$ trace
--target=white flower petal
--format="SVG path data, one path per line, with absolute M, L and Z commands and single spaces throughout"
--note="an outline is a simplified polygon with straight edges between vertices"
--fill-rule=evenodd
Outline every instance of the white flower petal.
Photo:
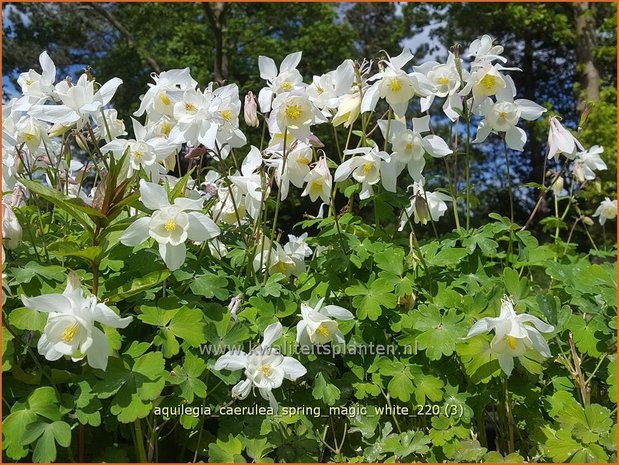
M 115 328 L 123 328 L 127 327 L 132 320 L 132 316 L 122 318 L 106 305 L 102 303 L 98 303 L 93 309 L 92 317 L 94 321 L 97 321 L 105 325 Z
M 22 296 L 21 299 L 25 307 L 41 312 L 47 313 L 51 312 L 64 313 L 72 313 L 72 308 L 71 301 L 65 295 L 59 294 L 46 294 L 41 296 L 31 297 Z
M 294 381 L 303 376 L 307 373 L 307 369 L 297 360 L 291 357 L 284 357 L 283 362 L 279 366 L 284 372 L 284 377 L 289 380 Z
M 258 64 L 260 73 L 260 77 L 265 80 L 272 80 L 277 76 L 278 72 L 277 67 L 273 59 L 269 57 L 263 56 L 258 56 Z
M 124 232 L 120 238 L 121 243 L 127 246 L 135 246 L 145 241 L 149 236 L 149 223 L 151 219 L 150 217 L 144 217 L 138 219 L 131 224 Z
M 142 180 L 140 180 L 140 200 L 144 205 L 147 208 L 151 210 L 157 210 L 170 205 L 166 191 L 164 187 L 160 185 Z
M 350 320 L 354 319 L 354 315 L 348 310 L 338 306 L 332 305 L 327 305 L 320 310 L 320 314 L 321 313 L 327 316 L 341 320 Z
M 514 365 L 514 360 L 512 356 L 507 353 L 500 353 L 502 354 L 498 354 L 498 358 L 499 364 L 501 368 L 506 374 L 508 376 L 510 376 L 512 371 L 513 371 Z
M 189 227 L 187 233 L 190 240 L 198 242 L 201 242 L 209 240 L 220 234 L 220 229 L 210 218 L 203 214 L 195 212 L 188 213 Z
M 159 250 L 160 254 L 166 265 L 170 271 L 174 271 L 182 266 L 185 260 L 186 256 L 186 248 L 185 243 L 181 243 L 177 245 L 163 244 L 159 242 Z
M 263 341 L 261 345 L 264 348 L 271 347 L 272 344 L 282 336 L 283 332 L 281 323 L 277 322 L 270 325 L 265 329 L 264 333 L 264 337 Z
M 220 357 L 215 363 L 213 368 L 218 371 L 224 369 L 232 371 L 240 370 L 246 368 L 247 364 L 247 354 L 241 351 L 229 352 Z
M 513 125 L 505 134 L 505 140 L 508 147 L 514 150 L 523 151 L 525 143 L 527 139 L 525 131 Z
M 109 353 L 109 344 L 106 335 L 101 330 L 96 327 L 92 327 L 92 335 L 93 343 L 87 353 L 87 361 L 90 366 L 96 369 L 106 370 Z
M 433 157 L 438 158 L 445 157 L 453 152 L 442 138 L 436 135 L 427 135 L 422 140 L 422 144 L 425 151 Z
M 300 52 L 295 52 L 290 54 L 285 57 L 280 66 L 280 72 L 292 70 L 296 68 L 300 62 L 302 56 L 302 52 L 298 51 Z

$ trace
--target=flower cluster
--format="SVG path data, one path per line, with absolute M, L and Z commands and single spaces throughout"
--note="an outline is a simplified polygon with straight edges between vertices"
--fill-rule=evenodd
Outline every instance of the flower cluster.
M 131 122 L 132 135 L 110 103 L 122 81 L 116 77 L 100 85 L 88 69 L 75 82 L 69 78 L 57 81 L 55 65 L 45 51 L 39 56 L 41 72 L 31 70 L 18 77 L 23 95 L 3 105 L 2 170 L 3 193 L 13 192 L 3 199 L 3 246 L 15 250 L 22 238 L 22 228 L 15 213 L 28 193 L 26 175 L 83 210 L 85 216 L 94 210 L 111 222 L 111 208 L 120 205 L 121 220 L 113 225 L 125 247 L 156 247 L 165 267 L 173 272 L 185 266 L 188 247 L 195 245 L 215 258 L 225 257 L 234 243 L 244 242 L 247 269 L 257 281 L 279 273 L 293 281 L 308 270 L 308 262 L 319 254 L 307 234 L 283 237 L 276 229 L 280 203 L 290 196 L 307 197 L 336 218 L 335 196 L 345 188 L 365 201 L 383 190 L 394 193 L 410 182 L 405 197 L 408 204 L 399 214 L 399 231 L 412 222 L 423 225 L 436 222 L 448 211 L 448 202 L 457 210 L 458 195 L 443 186 L 428 188 L 424 174 L 427 161 L 449 157 L 457 150 L 453 139 L 440 137 L 445 122 L 479 122 L 473 143 L 480 143 L 497 134 L 509 149 L 523 152 L 527 137 L 519 122 L 540 119 L 547 109 L 529 100 L 519 98 L 509 73 L 519 69 L 505 66 L 503 48 L 486 35 L 470 44 L 468 62 L 459 53 L 450 53 L 444 63 L 431 61 L 411 67 L 412 53 L 405 48 L 397 57 L 387 55 L 376 63 L 346 60 L 335 69 L 306 82 L 298 69 L 303 53 L 297 52 L 287 55 L 278 66 L 272 58 L 259 56 L 258 69 L 265 84 L 256 97 L 249 91 L 242 104 L 237 84 L 209 84 L 202 89 L 186 67 L 155 74 Z M 132 317 L 121 318 L 94 295 L 85 298 L 76 277 L 71 274 L 65 293 L 22 298 L 26 307 L 50 314 L 37 348 L 50 361 L 66 355 L 77 361 L 86 357 L 92 367 L 105 369 L 109 352 L 106 336 L 94 323 L 124 329 Z M 215 369 L 244 369 L 246 378 L 233 388 L 233 396 L 244 399 L 254 386 L 272 405 L 275 401 L 272 392 L 285 379 L 296 380 L 307 372 L 299 362 L 273 351 L 271 345 L 283 334 L 280 322 L 268 327 L 259 350 L 219 358 Z M 469 337 L 493 329 L 496 333 L 492 346 L 504 371 L 511 374 L 514 358 L 533 348 L 548 358 L 549 349 L 539 332 L 550 332 L 553 328 L 529 315 L 515 315 L 511 301 L 505 299 L 500 318 L 479 320 L 469 332 Z M 569 159 L 574 180 L 582 184 L 595 179 L 595 172 L 606 168 L 597 145 L 587 150 L 555 115 L 549 119 L 548 159 Z M 352 312 L 320 301 L 313 308 L 302 303 L 296 341 L 302 345 L 344 341 L 336 320 L 352 320 Z M 348 130 L 348 139 L 334 150 L 325 148 L 314 132 L 319 124 Z M 240 128 L 241 109 L 245 125 L 253 128 L 264 124 L 263 143 L 247 148 L 248 138 Z M 616 217 L 616 200 L 605 199 L 594 214 L 601 224 Z M 265 224 L 268 201 L 276 203 L 272 228 Z M 242 293 L 229 307 L 235 318 L 243 299 Z M 441 114 L 430 116 L 430 109 L 441 99 Z M 188 165 L 190 171 L 180 179 L 170 172 L 180 173 Z M 95 235 L 108 224 L 100 223 L 92 230 Z M 410 116 L 412 107 L 421 109 L 415 117 Z
M 232 371 L 243 369 L 247 379 L 241 381 L 232 388 L 232 397 L 244 400 L 249 394 L 253 387 L 257 388 L 261 396 L 270 402 L 271 407 L 276 411 L 278 404 L 271 390 L 281 386 L 284 378 L 293 381 L 305 375 L 307 371 L 303 365 L 294 358 L 282 355 L 277 349 L 271 346 L 283 335 L 281 323 L 277 322 L 270 325 L 265 329 L 263 342 L 248 353 L 241 351 L 230 351 L 218 359 L 213 368 L 219 370 L 226 369 Z M 344 342 L 344 337 L 339 329 L 337 320 L 352 320 L 354 317 L 352 313 L 341 307 L 333 305 L 323 306 L 323 298 L 313 308 L 303 302 L 301 306 L 301 319 L 297 326 L 297 344 L 305 346 L 310 346 L 316 344 L 326 344 L 334 340 L 339 343 Z

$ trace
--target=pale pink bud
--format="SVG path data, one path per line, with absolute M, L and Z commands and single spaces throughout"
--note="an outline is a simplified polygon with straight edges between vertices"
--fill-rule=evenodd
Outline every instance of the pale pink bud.
M 310 145 L 316 148 L 320 148 L 324 147 L 324 145 L 316 135 L 312 133 L 309 137 L 309 141 Z
M 243 299 L 242 300 L 242 295 L 238 295 L 234 297 L 233 297 L 230 302 L 228 306 L 228 308 L 230 312 L 233 319 L 236 320 L 237 318 L 237 313 L 242 303 Z
M 259 122 L 257 114 L 257 101 L 255 95 L 250 90 L 245 97 L 244 112 L 244 119 L 247 126 L 252 127 L 259 127 Z

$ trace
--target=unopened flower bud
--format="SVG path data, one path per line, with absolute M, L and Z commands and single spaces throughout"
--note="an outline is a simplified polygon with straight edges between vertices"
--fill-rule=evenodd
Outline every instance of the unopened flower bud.
M 316 135 L 312 133 L 309 137 L 309 144 L 314 147 L 316 148 L 320 148 L 324 147 L 324 145 Z
M 572 171 L 574 176 L 578 182 L 583 183 L 585 180 L 584 172 L 582 163 L 578 162 L 575 162 L 573 166 Z
M 2 210 L 2 228 L 3 244 L 9 249 L 15 249 L 21 241 L 22 237 L 22 228 L 11 206 L 7 203 L 3 201 Z
M 563 177 L 559 176 L 552 185 L 552 189 L 555 196 L 559 196 L 563 189 L 564 185 L 564 181 Z
M 257 112 L 257 101 L 255 95 L 250 90 L 245 97 L 244 112 L 244 119 L 247 126 L 255 128 L 259 126 L 259 122 Z
M 70 128 L 69 126 L 65 126 L 59 123 L 55 123 L 49 130 L 48 133 L 50 137 L 58 137 L 64 135 Z
M 78 146 L 83 150 L 87 152 L 89 151 L 88 144 L 87 140 L 85 138 L 82 133 L 76 131 L 76 135 L 75 139 Z
M 228 306 L 228 308 L 231 314 L 231 317 L 235 320 L 237 320 L 237 313 L 242 303 L 242 295 L 238 295 L 234 297 L 233 297 L 230 302 Z
M 582 222 L 586 225 L 588 226 L 592 226 L 594 223 L 594 222 L 591 218 L 587 216 L 583 216 L 582 218 Z
M 426 200 L 420 196 L 415 196 L 415 209 L 418 218 L 421 223 L 425 225 L 431 217 L 429 209 Z

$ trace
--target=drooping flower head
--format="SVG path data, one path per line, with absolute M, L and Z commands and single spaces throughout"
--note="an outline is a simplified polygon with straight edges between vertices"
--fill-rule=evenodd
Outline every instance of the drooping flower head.
M 79 361 L 86 357 L 89 365 L 94 368 L 106 370 L 110 348 L 107 337 L 94 323 L 98 323 L 114 328 L 125 328 L 132 320 L 131 316 L 122 318 L 106 305 L 97 301 L 94 295 L 85 296 L 80 284 L 80 278 L 72 271 L 68 277 L 67 286 L 62 294 L 49 294 L 33 297 L 22 296 L 22 302 L 27 308 L 48 314 L 48 320 L 37 345 L 39 353 L 52 362 L 68 355 L 74 361 Z
M 232 389 L 232 396 L 239 399 L 245 399 L 256 387 L 263 399 L 268 400 L 273 410 L 277 411 L 278 403 L 272 391 L 280 387 L 285 379 L 294 381 L 306 374 L 307 370 L 300 362 L 291 357 L 283 355 L 276 349 L 270 346 L 282 336 L 282 324 L 278 322 L 270 325 L 265 329 L 263 342 L 248 353 L 241 351 L 230 351 L 218 359 L 214 366 L 215 370 L 228 370 L 232 371 L 243 370 L 246 378 L 235 385 Z
M 501 311 L 499 317 L 491 318 L 492 317 L 483 318 L 474 324 L 469 331 L 465 339 L 494 330 L 495 335 L 490 345 L 492 351 L 497 355 L 501 369 L 509 376 L 514 368 L 514 358 L 523 356 L 530 349 L 537 351 L 544 357 L 549 358 L 551 354 L 547 343 L 541 333 L 550 333 L 554 330 L 553 326 L 547 324 L 538 318 L 528 314 L 515 314 L 513 301 L 506 295 L 501 301 Z

